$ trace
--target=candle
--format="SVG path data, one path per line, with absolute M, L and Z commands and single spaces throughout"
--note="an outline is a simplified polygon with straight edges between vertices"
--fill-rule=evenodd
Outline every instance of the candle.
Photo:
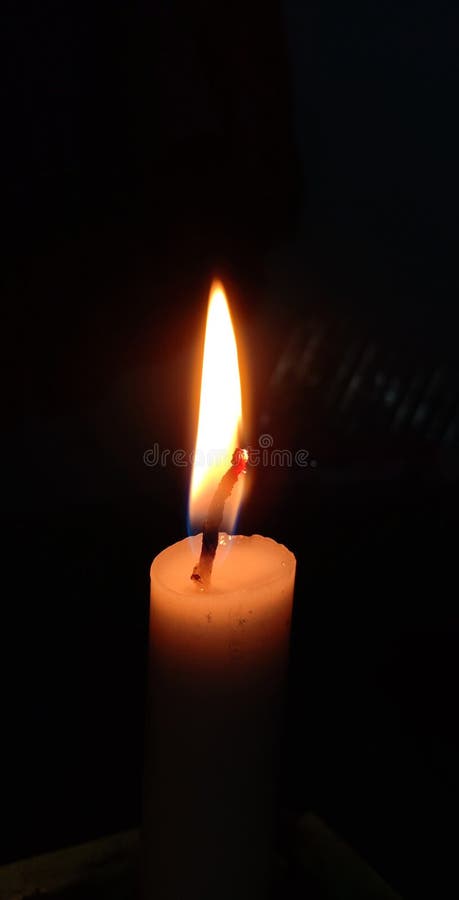
M 145 897 L 149 900 L 253 900 L 268 897 L 273 830 L 276 762 L 283 679 L 286 667 L 296 561 L 292 553 L 274 540 L 256 535 L 248 537 L 220 532 L 214 557 L 204 580 L 195 577 L 203 543 L 202 534 L 175 543 L 156 557 L 151 568 L 150 631 L 149 639 L 150 685 L 147 719 L 147 752 L 145 770 L 145 808 L 144 821 Z M 241 405 L 236 346 L 227 304 L 221 285 L 214 285 L 210 300 L 205 345 L 197 448 L 222 449 L 222 436 L 227 442 L 227 458 L 195 465 L 192 481 L 191 514 L 201 516 L 230 462 L 239 436 Z M 238 484 L 224 507 L 226 524 L 233 519 L 243 490 L 237 469 L 232 480 Z

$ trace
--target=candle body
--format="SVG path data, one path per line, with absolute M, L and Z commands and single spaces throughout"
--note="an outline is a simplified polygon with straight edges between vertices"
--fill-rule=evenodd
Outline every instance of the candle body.
M 145 771 L 144 851 L 146 896 L 151 900 L 235 900 L 253 900 L 267 896 L 273 827 L 276 759 L 283 680 L 287 659 L 296 559 L 286 548 L 265 537 L 221 536 L 214 567 L 211 590 L 202 590 L 189 577 L 200 551 L 201 535 L 182 541 L 164 551 L 153 561 L 151 572 L 150 631 L 150 684 L 147 720 L 147 749 Z

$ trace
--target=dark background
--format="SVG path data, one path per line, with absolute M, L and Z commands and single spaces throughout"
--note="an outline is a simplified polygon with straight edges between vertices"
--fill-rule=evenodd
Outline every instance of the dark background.
M 456 896 L 458 778 L 457 675 L 457 542 L 459 403 L 457 354 L 458 16 L 452 4 L 243 2 L 59 3 L 7 3 L 2 18 L 2 262 L 5 374 L 3 515 L 5 532 L 2 739 L 2 860 L 6 861 L 139 824 L 150 560 L 162 547 L 186 534 L 187 469 L 145 467 L 142 453 L 152 446 L 193 448 L 191 385 L 211 277 L 223 276 L 249 357 L 251 388 L 250 442 L 269 432 L 278 448 L 306 448 L 317 466 L 257 469 L 239 529 L 276 536 L 297 553 L 298 569 L 280 806 L 288 812 L 315 811 L 350 842 L 403 896 Z

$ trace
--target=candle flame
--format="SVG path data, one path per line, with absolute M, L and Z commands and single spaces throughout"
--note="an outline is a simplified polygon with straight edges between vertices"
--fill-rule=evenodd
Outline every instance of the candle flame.
M 222 284 L 215 280 L 210 289 L 204 349 L 198 427 L 190 491 L 189 516 L 192 528 L 201 529 L 214 493 L 222 477 L 230 467 L 233 454 L 239 443 L 239 436 L 242 423 L 242 402 L 237 347 L 227 299 Z M 242 490 L 240 478 L 225 506 L 223 529 L 229 531 L 233 529 L 241 499 Z

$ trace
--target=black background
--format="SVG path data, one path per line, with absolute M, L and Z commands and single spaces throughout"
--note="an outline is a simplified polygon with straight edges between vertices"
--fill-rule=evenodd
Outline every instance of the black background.
M 269 432 L 278 448 L 306 448 L 316 467 L 256 470 L 239 529 L 273 535 L 295 550 L 298 569 L 280 806 L 291 811 L 316 810 L 405 895 L 455 896 L 458 792 L 456 546 L 458 405 L 457 338 L 457 158 L 458 20 L 452 4 L 230 3 L 95 4 L 7 3 L 2 19 L 2 187 L 5 385 L 3 514 L 5 530 L 2 808 L 4 861 L 139 824 L 150 560 L 160 549 L 185 534 L 189 470 L 144 466 L 142 454 L 156 442 L 163 448 L 193 448 L 192 373 L 202 334 L 208 287 L 215 273 L 223 277 L 247 352 L 251 381 L 249 441 Z

